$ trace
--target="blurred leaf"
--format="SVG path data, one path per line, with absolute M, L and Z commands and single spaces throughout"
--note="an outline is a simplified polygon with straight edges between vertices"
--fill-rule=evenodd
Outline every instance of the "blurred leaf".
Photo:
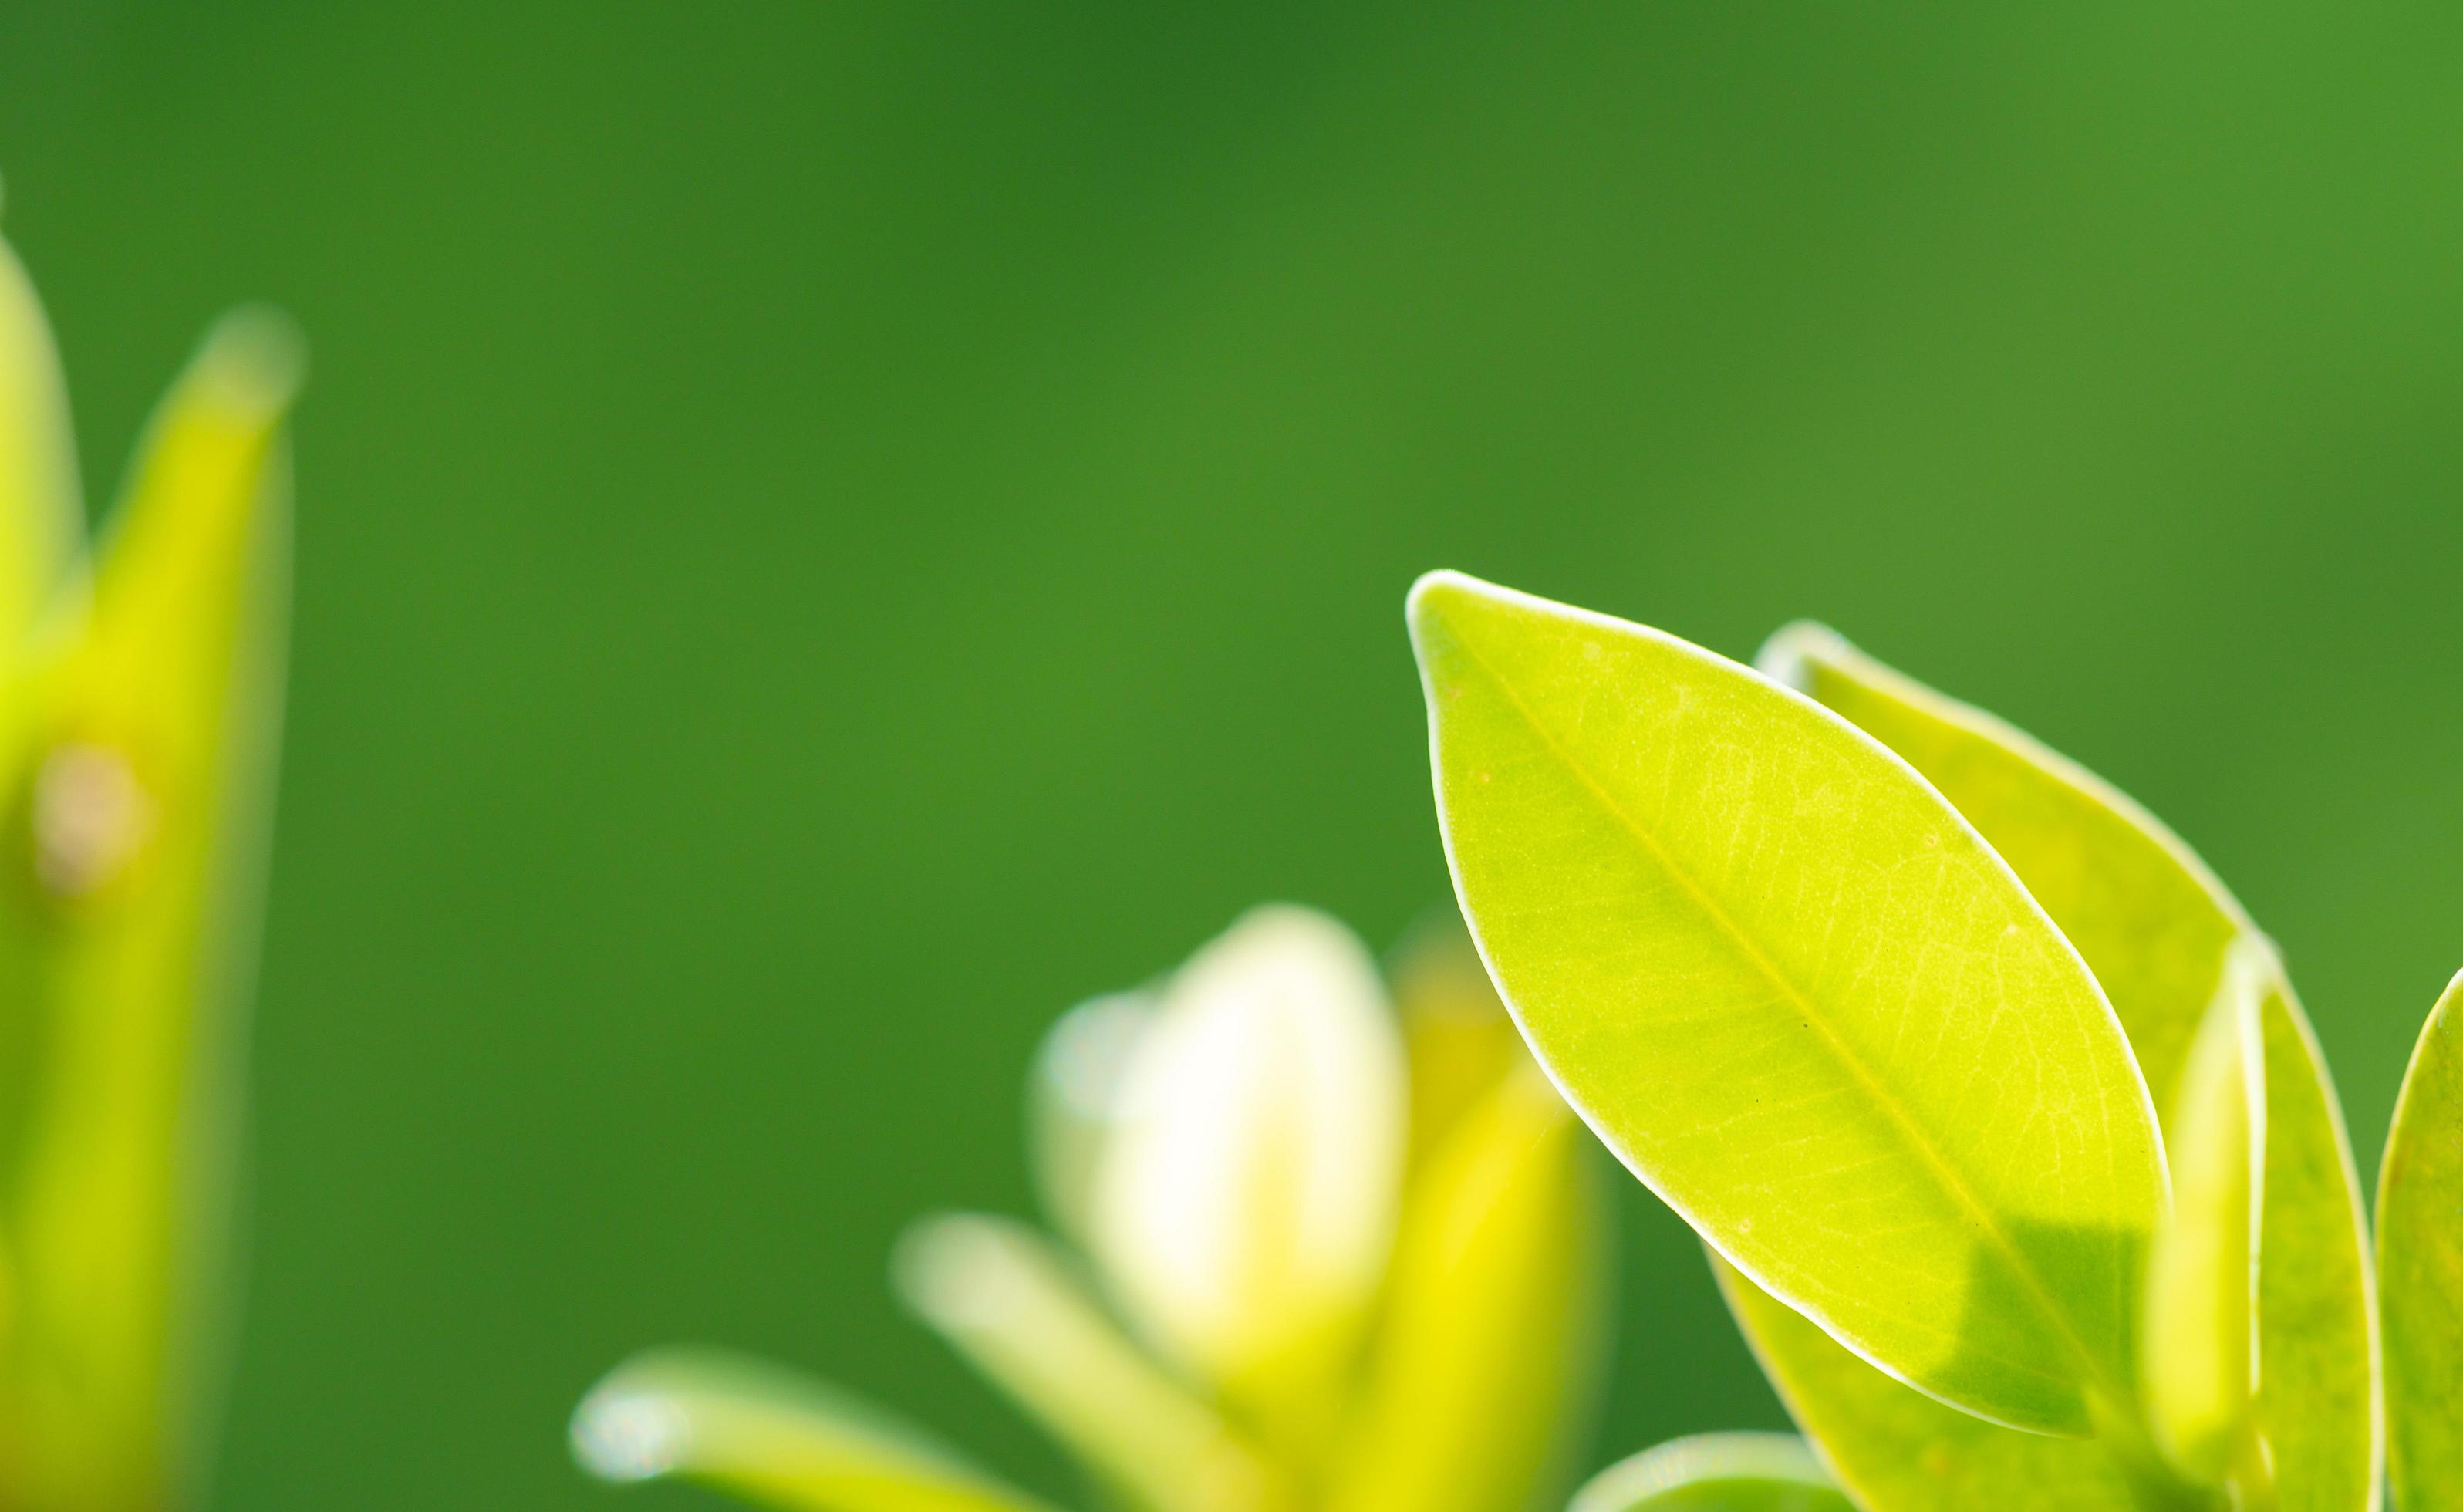
M 2174 1206 L 2157 1234 L 2148 1263 L 2147 1321 L 2142 1365 L 2147 1409 L 2158 1442 L 2175 1465 L 2199 1482 L 2220 1486 L 2244 1445 L 2254 1406 L 2258 1214 L 2263 1185 L 2266 1096 L 2261 1008 L 2275 972 L 2271 953 L 2253 939 L 2235 943 L 2220 989 L 2194 1040 L 2170 1100 L 2169 1153 Z
M 37 953 L 22 1012 L 42 1018 L 49 1033 L 15 1230 L 24 1282 L 11 1351 L 20 1457 L 36 1504 L 150 1508 L 185 1488 L 203 1393 L 218 1361 L 225 1225 L 234 1201 L 240 1009 L 251 972 L 273 768 L 287 592 L 288 462 L 280 427 L 299 373 L 295 339 L 272 317 L 244 314 L 219 325 L 159 413 L 99 556 L 89 620 L 56 646 L 35 687 L 36 755 L 20 798 L 32 867 L 18 883 Z
M 1289 906 L 1255 909 L 1175 974 L 1122 1080 L 1119 1122 L 1105 1144 L 1094 1194 L 1093 1251 L 1127 1312 L 1178 1361 L 1243 1405 L 1284 1448 L 1314 1449 L 1332 1432 L 1340 1385 L 1386 1267 L 1403 1170 L 1406 1092 L 1402 1046 L 1372 959 L 1350 931 L 1325 915 Z
M 1561 1492 L 1570 1456 L 1588 1435 L 1610 1335 L 1606 1214 L 1587 1133 L 1537 1071 L 1526 1063 L 1495 1085 L 1452 1131 L 1412 1188 L 1359 1424 L 1346 1436 L 1350 1454 L 1327 1504 L 1340 1512 L 1524 1512 Z
M 576 1410 L 571 1431 L 576 1456 L 590 1472 L 616 1482 L 680 1477 L 730 1489 L 785 1507 L 820 1512 L 1046 1512 L 1045 1504 L 983 1474 L 916 1428 L 818 1383 L 752 1361 L 699 1351 L 660 1351 L 621 1365 L 595 1387 Z
M 1138 1350 L 1101 1311 L 1050 1244 L 1024 1225 L 993 1217 L 959 1215 L 923 1220 L 902 1243 L 896 1273 L 902 1294 L 916 1311 L 1109 1485 L 1156 1512 L 1249 1512 L 1281 1505 L 1286 1499 L 1274 1475 L 1215 1413 Z
M 1600 1473 L 1578 1493 L 1567 1512 L 1853 1512 L 1852 1504 L 1842 1495 L 1802 1440 L 1790 1435 L 1727 1432 L 1679 1439 L 1635 1455 Z
M 2102 1441 L 2041 1435 L 2005 1428 L 1952 1408 L 1891 1380 L 1712 1255 L 1714 1272 L 1757 1357 L 1799 1425 L 1822 1446 L 1841 1481 L 1872 1512 L 2076 1512 L 2080 1509 L 2168 1504 L 2190 1510 L 2213 1504 L 2183 1488 L 2170 1501 L 2145 1498 Z M 2160 1494 L 2166 1477 L 2156 1468 L 2144 1479 Z
M 1029 1138 L 1038 1194 L 1053 1221 L 1074 1240 L 1090 1241 L 1095 1183 L 1104 1147 L 1119 1120 L 1122 1084 L 1136 1046 L 1153 1017 L 1154 1002 L 1142 993 L 1098 997 L 1072 1009 L 1054 1024 L 1039 1047 L 1031 1077 L 1028 1100 Z
M 2385 1313 L 2386 1378 L 2390 1482 L 2397 1506 L 2407 1512 L 2451 1505 L 2463 1490 L 2463 974 L 2448 986 L 2428 1019 L 2403 1085 L 2381 1173 L 2377 1205 L 2379 1275 Z
M 11 249 L 0 241 L 0 667 L 13 670 L 29 630 L 54 606 L 82 538 L 80 493 L 66 395 L 55 349 L 36 294 Z
M 1726 1257 L 1841 1338 L 1941 1398 L 2011 1424 L 2065 1434 L 2089 1431 L 2090 1399 L 2132 1397 L 2136 1264 L 2163 1202 L 2164 1179 L 2148 1101 L 2113 1016 L 2076 955 L 1973 831 L 1928 786 L 1843 722 L 1736 666 L 1667 636 L 1446 574 L 1414 590 L 1410 616 L 1428 690 L 1446 842 L 1469 918 L 1534 1049 L 1609 1144 Z
M 1942 695 L 1874 661 L 1821 626 L 1795 625 L 1773 637 L 1759 665 L 1867 730 L 1930 779 L 2001 854 L 2081 953 L 2109 996 L 2152 1086 L 2174 1086 L 2191 1040 L 2215 990 L 2228 944 L 2259 931 L 2236 900 L 2175 834 L 2112 786 L 1994 716 Z M 2331 1082 L 2304 1013 L 2278 973 L 2264 1004 L 2268 1112 L 2259 1296 L 2259 1413 L 2283 1507 L 2350 1512 L 2371 1505 L 2377 1474 L 2376 1337 L 2357 1177 Z
M 1523 1045 L 1457 912 L 1449 907 L 1418 927 L 1396 953 L 1390 972 L 1395 1005 L 1402 1020 L 1410 1077 L 1410 1164 L 1415 1173 L 1447 1143 L 1458 1121 L 1480 1105 L 1513 1067 L 1528 1060 Z

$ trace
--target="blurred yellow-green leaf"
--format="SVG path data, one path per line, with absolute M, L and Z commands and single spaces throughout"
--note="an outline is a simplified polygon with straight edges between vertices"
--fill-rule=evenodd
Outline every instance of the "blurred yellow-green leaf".
M 1606 1222 L 1590 1137 L 1536 1068 L 1525 1062 L 1457 1120 L 1412 1187 L 1362 1412 L 1328 1505 L 1337 1512 L 1525 1512 L 1561 1490 L 1568 1462 L 1591 1426 L 1607 1342 Z
M 65 389 L 48 323 L 27 274 L 6 242 L 0 242 L 0 668 L 12 677 L 36 621 L 55 607 L 81 537 L 79 489 Z
M 2016 1426 L 2086 1433 L 2091 1401 L 2133 1395 L 2135 1269 L 2165 1197 L 2154 1121 L 2119 1026 L 2078 957 L 1983 842 L 1934 791 L 1852 727 L 1741 668 L 1664 634 L 1445 574 L 1415 589 L 1410 613 L 1433 732 L 1442 824 L 1467 916 L 1537 1056 L 1620 1155 L 1724 1255 L 1843 1340 L 1942 1398 Z
M 2425 1024 L 2403 1085 L 2381 1172 L 2377 1205 L 2379 1278 L 2385 1320 L 2389 1479 L 2396 1504 L 2406 1512 L 2452 1505 L 2463 1492 L 2463 975 L 2446 988 Z
M 1775 636 L 1758 662 L 1769 674 L 1806 692 L 1884 742 L 1939 788 L 1997 850 L 2082 955 L 2108 995 L 2152 1086 L 2175 1085 L 2191 1038 L 2215 991 L 2230 942 L 2259 931 L 2236 900 L 2180 839 L 2126 795 L 1998 718 L 1934 691 L 1868 657 L 1821 626 L 1794 625 Z M 2373 1502 L 2379 1455 L 2375 1320 L 2357 1176 L 2325 1063 L 2298 999 L 2278 974 L 2263 1006 L 2268 1106 L 2259 1290 L 2259 1417 L 2283 1507 L 2359 1512 Z
M 1145 1357 L 1102 1312 L 1052 1244 L 1022 1224 L 987 1216 L 954 1215 L 923 1220 L 902 1243 L 896 1276 L 907 1304 L 1114 1491 L 1151 1512 L 1270 1512 L 1288 1503 L 1289 1492 L 1275 1474 L 1211 1408 Z
M 149 1508 L 185 1492 L 221 1341 L 223 1268 L 240 1109 L 235 1055 L 252 953 L 273 767 L 287 590 L 288 464 L 281 424 L 299 372 L 295 339 L 272 317 L 244 314 L 219 325 L 160 411 L 99 551 L 89 607 L 47 642 L 29 692 L 30 755 L 18 783 L 22 844 L 12 944 L 26 953 L 10 1013 L 35 1020 L 42 1047 L 9 1238 L 21 1281 L 7 1346 L 11 1456 L 32 1505 Z
M 620 1367 L 595 1387 L 575 1412 L 571 1432 L 577 1457 L 587 1469 L 612 1481 L 635 1481 L 673 1477 L 698 1480 L 800 1512 L 1050 1512 L 1044 1502 L 996 1481 L 916 1428 L 825 1386 L 755 1362 L 715 1353 L 675 1350 L 643 1355 Z
M 1480 1104 L 1509 1071 L 1528 1059 L 1523 1043 L 1494 988 L 1457 910 L 1449 908 L 1420 925 L 1396 953 L 1390 972 L 1395 1006 L 1401 1018 L 1409 1066 L 1411 1167 L 1416 1173 L 1445 1145 L 1457 1121 Z
M 2142 1375 L 2147 1411 L 2158 1442 L 2175 1465 L 2201 1484 L 2220 1485 L 2241 1454 L 2251 1427 L 2256 1358 L 2256 1286 L 2266 1102 L 2262 1007 L 2275 973 L 2271 953 L 2256 941 L 2237 941 L 2216 997 L 2193 1041 L 2169 1102 L 2167 1149 L 2175 1199 L 2150 1252 Z
M 1609 1467 L 1584 1486 L 1570 1504 L 1567 1512 L 1855 1512 L 1803 1441 L 1792 1435 L 1756 1433 L 1726 1433 L 1698 1435 L 1656 1446 Z

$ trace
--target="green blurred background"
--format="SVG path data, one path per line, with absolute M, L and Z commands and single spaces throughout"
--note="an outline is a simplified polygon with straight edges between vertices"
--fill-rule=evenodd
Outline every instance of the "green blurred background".
M 1612 6 L 1475 15 L 1407 5 L 242 4 L 0 7 L 0 152 L 9 227 L 52 301 L 98 485 L 207 318 L 241 297 L 274 299 L 309 330 L 294 715 L 257 1041 L 253 1275 L 219 1505 L 612 1507 L 563 1460 L 563 1414 L 595 1372 L 638 1344 L 708 1339 L 814 1366 L 927 1418 L 1040 1487 L 1058 1464 L 888 1301 L 883 1260 L 901 1222 L 926 1206 L 1025 1207 L 1014 1091 L 1031 1043 L 1059 1007 L 1163 968 L 1261 897 L 1323 904 L 1384 943 L 1443 892 L 1400 597 L 1414 572 L 1443 563 L 1649 621 L 1740 656 L 1787 617 L 1818 615 L 1921 675 L 1991 704 L 2131 788 L 2199 844 L 2287 947 L 2373 1161 L 2411 1031 L 2462 953 L 2463 96 L 2452 85 L 2463 13 L 2107 4 L 2009 10 Z M 1630 1190 L 1621 1384 L 1602 1451 L 1711 1425 L 1776 1421 L 1680 1228 Z

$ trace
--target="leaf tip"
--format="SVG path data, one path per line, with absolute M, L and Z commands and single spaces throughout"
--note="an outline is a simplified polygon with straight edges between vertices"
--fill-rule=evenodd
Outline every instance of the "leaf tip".
M 662 1393 L 638 1388 L 628 1380 L 630 1370 L 621 1367 L 592 1389 L 575 1409 L 569 1427 L 569 1441 L 576 1460 L 586 1472 L 610 1482 L 629 1482 L 655 1479 L 672 1472 L 680 1461 L 688 1428 L 684 1414 Z
M 249 304 L 225 315 L 208 330 L 193 368 L 197 379 L 218 401 L 249 416 L 271 418 L 289 408 L 307 374 L 306 340 L 289 317 L 269 306 Z
M 1854 650 L 1850 643 L 1839 632 L 1816 621 L 1800 620 L 1784 625 L 1768 638 L 1755 658 L 1754 666 L 1763 676 L 1800 692 L 1809 691 L 1816 664 L 1838 661 Z

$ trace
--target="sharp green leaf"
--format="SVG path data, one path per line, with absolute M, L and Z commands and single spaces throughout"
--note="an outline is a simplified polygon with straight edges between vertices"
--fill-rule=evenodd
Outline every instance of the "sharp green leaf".
M 1814 696 L 1889 746 L 1939 788 L 1997 850 L 2085 958 L 2107 993 L 2152 1086 L 2172 1087 L 2234 938 L 2258 932 L 2243 909 L 2187 845 L 2144 809 L 2090 773 L 1995 717 L 1935 692 L 1874 661 L 1821 626 L 1796 625 L 1776 635 L 1759 660 L 1769 674 Z M 2259 1300 L 2259 1412 L 2284 1508 L 2358 1512 L 2372 1505 L 2379 1459 L 2375 1326 L 2357 1176 L 2324 1062 L 2298 1000 L 2278 976 L 2264 1007 L 2269 1107 Z
M 2201 1484 L 2221 1485 L 2240 1456 L 2252 1425 L 2256 1343 L 2256 1300 L 2266 1096 L 2261 1010 L 2275 972 L 2271 952 L 2256 941 L 2236 942 L 2222 985 L 2191 1047 L 2170 1103 L 2169 1153 L 2175 1205 L 2158 1231 L 2148 1264 L 2147 1324 L 2142 1364 L 2145 1397 L 2157 1441 L 2176 1466 Z
M 2048 1436 L 2008 1429 L 1944 1405 L 1885 1377 L 1713 1256 L 1712 1268 L 1757 1357 L 1800 1426 L 1821 1445 L 1839 1479 L 1869 1512 L 2078 1512 L 2139 1505 L 2199 1512 L 2213 1502 L 2177 1485 L 2156 1465 L 2127 1475 L 2103 1441 Z
M 2427 1022 L 2404 1082 L 2381 1173 L 2377 1206 L 2379 1273 L 2385 1317 L 2387 1402 L 2391 1485 L 2401 1512 L 2435 1512 L 2463 1501 L 2463 975 L 2444 992 Z
M 2278 975 L 2264 1006 L 2267 1131 L 2259 1283 L 2258 1422 L 2272 1463 L 2278 1512 L 2368 1512 L 2377 1505 L 2383 1457 L 2376 1302 L 2357 1186 L 2342 1114 L 2306 1017 Z
M 267 826 L 287 591 L 288 471 L 282 425 L 299 367 L 287 326 L 248 315 L 219 326 L 160 411 L 101 551 L 89 606 L 50 642 L 32 692 L 35 750 L 21 800 L 33 841 L 24 929 L 33 965 L 15 1011 L 48 1025 L 40 1099 L 32 1108 L 15 1238 L 23 1276 L 11 1316 L 11 1421 L 27 1426 L 22 1473 L 34 1505 L 138 1506 L 176 1499 L 221 1336 L 215 1312 L 225 1217 L 231 1207 L 238 1103 L 234 1071 Z
M 1537 1071 L 1525 1063 L 1461 1117 L 1413 1185 L 1360 1425 L 1346 1436 L 1346 1459 L 1327 1504 L 1337 1512 L 1525 1512 L 1565 1485 L 1558 1473 L 1589 1425 L 1602 1356 L 1606 1237 L 1602 1198 L 1587 1134 Z
M 1700 1435 L 1662 1444 L 1613 1465 L 1587 1483 L 1571 1502 L 1567 1512 L 1855 1512 L 1801 1439 L 1782 1434 L 1730 1433 Z
M 627 1362 L 596 1386 L 576 1411 L 571 1434 L 577 1457 L 587 1469 L 609 1480 L 633 1481 L 673 1477 L 697 1480 L 806 1512 L 1050 1512 L 1045 1503 L 999 1483 L 915 1428 L 824 1386 L 761 1364 L 714 1353 L 663 1351 Z
M 1661 633 L 1441 574 L 1415 589 L 1409 613 L 1428 699 L 1443 830 L 1466 912 L 1505 997 L 1543 1064 L 1617 1153 L 1740 1269 L 1869 1359 L 1943 1400 L 2017 1427 L 2075 1435 L 2091 1429 L 2091 1402 L 2131 1399 L 2139 1261 L 2165 1198 L 2153 1113 L 2117 1022 L 2080 958 L 1976 833 L 1905 764 L 1831 713 L 1729 662 Z
M 1255 1512 L 1281 1505 L 1286 1496 L 1265 1465 L 1219 1416 L 1140 1352 L 1102 1313 L 1052 1245 L 1021 1224 L 992 1217 L 958 1214 L 919 1222 L 901 1246 L 896 1274 L 902 1293 L 915 1310 L 1101 1479 L 1139 1505 L 1162 1512 Z

